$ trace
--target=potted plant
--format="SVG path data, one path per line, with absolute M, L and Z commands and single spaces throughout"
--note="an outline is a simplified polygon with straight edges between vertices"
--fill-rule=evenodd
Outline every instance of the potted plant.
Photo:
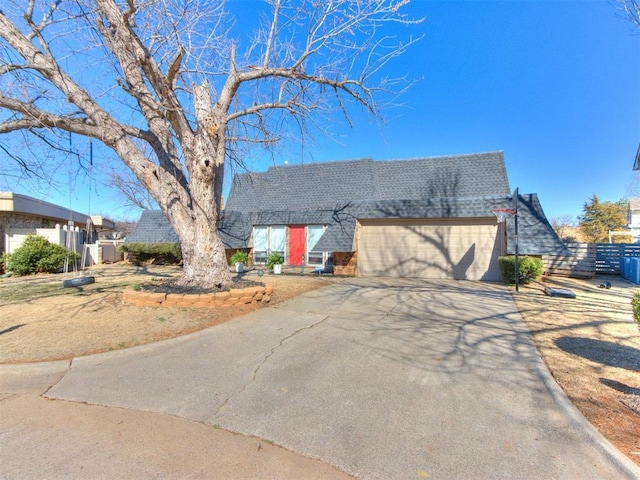
M 235 269 L 236 273 L 244 273 L 244 266 L 248 261 L 248 256 L 247 252 L 241 251 L 236 251 L 231 257 L 230 261 L 232 265 L 235 265 Z
M 278 252 L 272 252 L 267 259 L 267 267 L 273 269 L 273 274 L 281 274 L 282 270 L 282 265 L 284 262 L 282 255 Z

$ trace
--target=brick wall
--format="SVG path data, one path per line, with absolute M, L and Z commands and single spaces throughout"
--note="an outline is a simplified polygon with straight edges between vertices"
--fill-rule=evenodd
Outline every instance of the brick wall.
M 19 229 L 36 228 L 52 228 L 55 226 L 55 222 L 40 217 L 10 213 L 0 213 L 0 223 L 7 227 Z
M 357 260 L 357 252 L 334 252 L 334 275 L 356 276 Z

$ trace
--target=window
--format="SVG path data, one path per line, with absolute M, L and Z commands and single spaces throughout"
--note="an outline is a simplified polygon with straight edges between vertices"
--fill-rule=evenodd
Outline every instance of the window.
M 269 252 L 278 252 L 285 259 L 286 229 L 284 226 L 271 226 L 270 229 L 270 239 Z
M 254 227 L 254 243 L 253 241 L 254 248 L 253 252 L 254 256 L 254 264 L 262 264 L 266 263 L 267 259 L 268 243 L 268 227 L 264 226 Z
M 317 226 L 311 225 L 307 227 L 307 258 L 308 256 L 307 264 L 312 265 L 324 265 L 324 252 L 320 251 L 312 250 L 315 246 L 321 237 L 324 232 L 324 226 Z
M 254 264 L 266 264 L 268 256 L 271 252 L 279 252 L 285 259 L 286 231 L 286 226 L 254 226 L 253 250 Z
M 283 258 L 287 259 L 287 227 L 283 225 L 276 225 L 274 226 L 255 226 L 253 230 L 253 256 L 254 264 L 265 264 L 270 253 L 274 252 L 278 252 Z M 313 249 L 323 235 L 325 228 L 323 225 L 310 225 L 306 227 L 306 242 L 305 246 L 306 260 L 306 265 L 324 266 L 327 259 L 328 252 L 325 252 Z

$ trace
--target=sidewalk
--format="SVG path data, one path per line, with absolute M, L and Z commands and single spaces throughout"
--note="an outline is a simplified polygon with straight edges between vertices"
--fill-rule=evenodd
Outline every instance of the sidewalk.
M 43 478 L 52 479 L 147 479 L 151 478 L 198 479 L 311 479 L 342 480 L 353 478 L 318 460 L 310 459 L 259 439 L 236 434 L 198 422 L 183 419 L 170 415 L 118 408 L 90 405 L 27 395 L 15 395 L 1 401 L 0 430 L 1 457 L 0 478 L 9 479 Z

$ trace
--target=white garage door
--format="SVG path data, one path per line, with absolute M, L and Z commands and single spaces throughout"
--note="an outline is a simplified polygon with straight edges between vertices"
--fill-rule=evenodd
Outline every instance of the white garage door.
M 358 249 L 358 265 L 362 276 L 387 276 L 498 281 L 500 277 L 497 257 L 502 254 L 501 236 L 495 218 L 482 219 L 376 220 L 361 220 Z

